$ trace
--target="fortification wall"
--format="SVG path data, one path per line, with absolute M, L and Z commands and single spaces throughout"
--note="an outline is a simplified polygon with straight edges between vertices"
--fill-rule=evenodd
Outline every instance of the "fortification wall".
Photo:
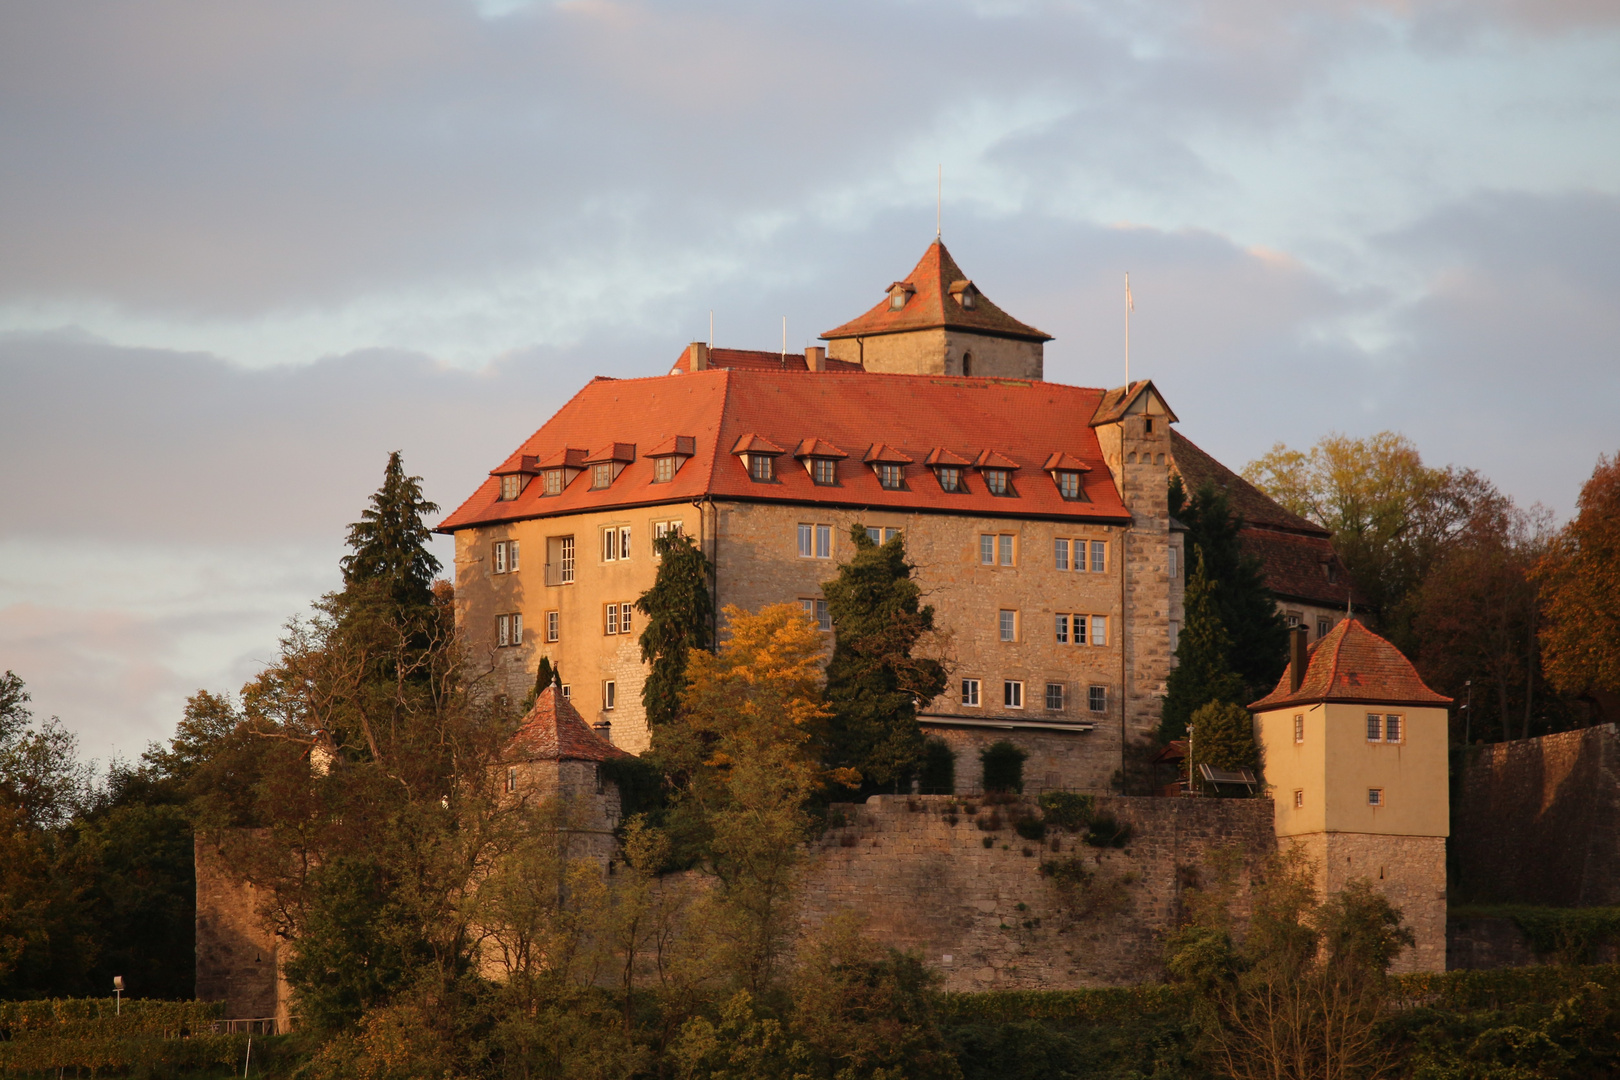
M 258 889 L 230 872 L 221 852 L 212 840 L 199 833 L 194 842 L 196 895 L 195 914 L 196 977 L 195 992 L 198 1000 L 224 1002 L 227 1019 L 277 1018 L 279 1029 L 287 1030 L 290 995 L 282 974 L 283 952 L 288 946 L 266 927 L 259 914 L 263 897 Z
M 1190 885 L 1211 881 L 1223 852 L 1236 864 L 1241 905 L 1246 900 L 1250 870 L 1275 848 L 1270 800 L 1165 799 L 1099 796 L 1096 809 L 1132 826 L 1131 838 L 1123 848 L 1094 848 L 1062 830 L 1049 830 L 1045 841 L 1025 840 L 1013 830 L 1021 805 L 988 805 L 982 800 L 945 797 L 875 796 L 862 805 L 840 807 L 849 824 L 829 831 L 817 844 L 804 886 L 804 912 L 809 930 L 844 910 L 865 916 L 870 936 L 893 947 L 917 951 L 944 975 L 946 989 L 1053 988 L 1124 985 L 1161 978 L 1162 934 L 1178 920 L 1182 891 Z
M 1517 902 L 1557 906 L 1594 906 L 1620 903 L 1620 730 L 1612 723 L 1585 729 L 1467 749 L 1459 774 L 1450 850 L 1456 894 L 1472 902 Z

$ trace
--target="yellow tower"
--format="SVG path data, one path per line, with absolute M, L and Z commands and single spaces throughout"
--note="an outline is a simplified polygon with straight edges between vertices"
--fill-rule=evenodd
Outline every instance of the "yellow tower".
M 1450 700 L 1427 687 L 1406 657 L 1393 645 L 1351 618 L 1342 622 L 1307 651 L 1303 629 L 1294 631 L 1291 664 L 1272 693 L 1251 705 L 1263 751 L 1265 777 L 1274 799 L 1276 836 L 1303 846 L 1318 868 L 1320 889 L 1329 894 L 1356 878 L 1366 878 L 1398 908 L 1416 937 L 1416 947 L 1396 961 L 1396 970 L 1443 971 L 1446 963 L 1445 845 L 1449 830 L 1447 731 Z

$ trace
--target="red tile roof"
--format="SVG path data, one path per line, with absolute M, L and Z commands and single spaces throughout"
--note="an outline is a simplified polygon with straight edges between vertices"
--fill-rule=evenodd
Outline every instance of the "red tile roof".
M 1151 393 L 1157 397 L 1166 410 L 1166 419 L 1176 423 L 1178 419 L 1151 380 L 1139 380 L 1106 392 L 1090 422 L 1094 426 L 1117 422 L 1126 415 L 1130 406 L 1145 393 Z
M 804 354 L 791 352 L 784 354 L 770 351 L 709 348 L 708 353 L 708 368 L 773 371 L 809 371 L 808 362 Z M 848 373 L 865 371 L 861 364 L 828 358 L 825 361 L 825 371 L 829 373 Z M 691 347 L 687 347 L 669 373 L 691 373 Z
M 588 477 L 575 477 L 558 496 L 544 496 L 544 484 L 530 482 L 515 501 L 499 501 L 499 479 L 489 478 L 437 528 L 445 533 L 481 524 L 713 498 L 1056 519 L 1118 524 L 1130 521 L 1104 461 L 1095 429 L 1076 419 L 1091 416 L 1103 392 L 1042 381 L 859 373 L 830 379 L 819 373 L 723 369 L 636 380 L 594 379 L 511 455 L 551 455 L 562 447 L 599 446 L 612 440 L 654 446 L 679 433 L 695 435 L 695 456 L 686 459 L 671 482 L 654 484 L 655 462 L 644 456 L 626 465 L 608 489 L 591 490 Z M 905 489 L 885 490 L 872 470 L 844 462 L 836 486 L 819 486 L 801 469 L 778 469 L 772 482 L 754 482 L 732 449 L 745 434 L 785 448 L 812 436 L 859 454 L 878 441 L 917 462 L 940 448 L 971 461 L 988 452 L 1023 468 L 1011 496 L 991 496 L 977 478 L 967 478 L 962 493 L 944 493 L 931 473 L 916 464 L 905 466 Z M 1081 475 L 1087 501 L 1067 502 L 1040 466 L 1054 453 L 1067 453 L 1092 467 Z
M 846 459 L 850 454 L 827 442 L 813 436 L 802 440 L 796 448 L 793 455 L 796 458 L 816 457 L 836 459 Z
M 1226 492 L 1234 513 L 1247 525 L 1268 527 L 1310 535 L 1330 537 L 1329 531 L 1285 509 L 1249 482 L 1211 457 L 1178 432 L 1172 429 L 1171 440 L 1175 471 L 1181 475 L 1189 497 L 1206 482 Z
M 1290 673 L 1287 669 L 1272 693 L 1248 706 L 1252 711 L 1323 702 L 1444 707 L 1453 701 L 1427 687 L 1409 660 L 1392 644 L 1354 619 L 1346 619 L 1312 646 L 1303 683 L 1297 692 L 1290 691 Z
M 507 745 L 507 759 L 557 761 L 599 761 L 631 756 L 594 732 L 568 700 L 561 695 L 559 687 L 554 684 L 542 690 L 534 706 Z
M 1243 549 L 1260 560 L 1267 588 L 1278 597 L 1343 610 L 1351 599 L 1352 584 L 1348 572 L 1340 563 L 1329 538 L 1318 535 L 1303 535 L 1274 529 L 1245 527 L 1240 529 L 1239 536 Z M 1329 579 L 1330 568 L 1336 575 L 1336 580 Z
M 940 241 L 935 240 L 908 277 L 890 286 L 910 286 L 907 302 L 898 310 L 891 310 L 889 295 L 863 315 L 821 335 L 822 339 L 831 340 L 939 328 L 959 329 L 988 335 L 1043 342 L 1051 340 L 1051 336 L 1008 315 L 972 286 Z M 964 307 L 958 296 L 970 288 L 973 295 L 973 307 Z

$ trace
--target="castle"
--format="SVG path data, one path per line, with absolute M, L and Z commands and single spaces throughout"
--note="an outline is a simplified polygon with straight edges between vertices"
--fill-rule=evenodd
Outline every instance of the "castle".
M 800 355 L 688 346 L 666 374 L 637 380 L 592 379 L 437 527 L 455 538 L 455 612 L 462 639 L 487 664 L 495 692 L 523 701 L 544 657 L 562 678 L 542 691 L 507 751 L 506 790 L 567 796 L 586 850 L 609 860 L 620 801 L 602 763 L 649 747 L 635 600 L 655 582 L 654 538 L 675 530 L 696 540 L 714 567 L 714 610 L 795 601 L 831 635 L 822 585 L 850 553 L 854 525 L 881 542 L 899 531 L 940 629 L 952 683 L 918 711 L 921 725 L 957 752 L 957 796 L 978 793 L 977 749 L 1007 739 L 1026 750 L 1026 790 L 1078 789 L 1135 829 L 1129 848 L 1088 854 L 1114 898 L 1108 911 L 1080 914 L 1043 879 L 1046 851 L 998 834 L 975 798 L 875 796 L 813 845 L 800 907 L 807 926 L 853 907 L 867 915 L 869 932 L 938 966 L 951 990 L 1137 983 L 1158 973 L 1157 936 L 1177 919 L 1180 889 L 1221 851 L 1238 851 L 1248 872 L 1281 843 L 1305 845 L 1325 890 L 1367 877 L 1401 908 L 1418 941 L 1399 968 L 1445 969 L 1446 707 L 1395 648 L 1350 617 L 1355 601 L 1326 531 L 1290 513 L 1172 429 L 1176 413 L 1149 379 L 1106 390 L 1044 382 L 1044 334 L 993 305 L 936 240 L 907 278 L 891 284 L 878 304 Z M 1132 798 L 1107 794 L 1128 742 L 1156 727 L 1182 617 L 1186 530 L 1168 514 L 1171 476 L 1224 489 L 1293 634 L 1293 655 L 1276 691 L 1253 705 L 1271 799 Z M 287 1015 L 282 944 L 255 918 L 256 897 L 198 837 L 198 997 L 225 1000 L 230 1015 Z

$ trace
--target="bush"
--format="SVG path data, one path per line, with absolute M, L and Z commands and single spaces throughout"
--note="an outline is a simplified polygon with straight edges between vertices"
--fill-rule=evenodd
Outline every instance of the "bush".
M 1132 834 L 1132 827 L 1129 823 L 1121 822 L 1111 813 L 1104 812 L 1096 815 L 1090 823 L 1085 841 L 1092 846 L 1122 848 L 1127 844 Z
M 947 741 L 938 736 L 929 736 L 924 742 L 922 762 L 919 778 L 919 793 L 926 795 L 934 794 L 951 795 L 955 790 L 955 753 Z
M 1030 816 L 1025 816 L 1018 819 L 1015 823 L 1015 830 L 1020 837 L 1027 840 L 1037 841 L 1044 839 L 1046 832 L 1046 824 L 1041 819 Z
M 986 792 L 1023 792 L 1023 765 L 1029 753 L 1008 740 L 1000 740 L 985 748 L 980 754 L 983 773 L 982 786 Z
M 1089 825 L 1095 812 L 1095 799 L 1090 795 L 1059 791 L 1042 793 L 1037 800 L 1047 825 L 1062 828 L 1073 833 Z

